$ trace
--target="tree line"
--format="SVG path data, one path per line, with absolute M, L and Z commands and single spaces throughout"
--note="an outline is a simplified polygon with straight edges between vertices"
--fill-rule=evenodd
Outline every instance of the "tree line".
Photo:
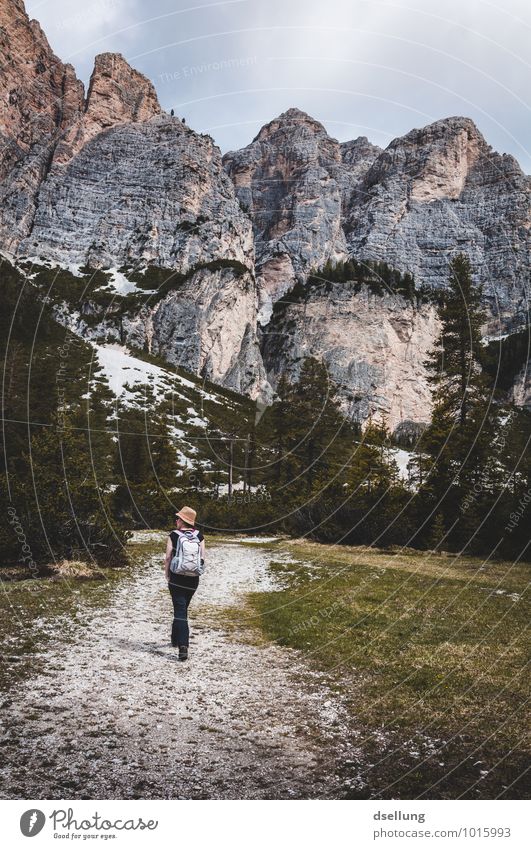
M 441 332 L 427 363 L 433 394 L 433 414 L 429 424 L 410 448 L 408 482 L 399 473 L 395 444 L 384 420 L 369 420 L 363 427 L 343 415 L 337 389 L 324 364 L 310 357 L 302 361 L 297 379 L 280 378 L 274 403 L 265 409 L 237 396 L 205 402 L 208 426 L 190 425 L 183 435 L 175 430 L 175 397 L 157 397 L 151 387 L 137 387 L 135 400 L 118 404 L 94 361 L 94 349 L 54 321 L 53 314 L 9 264 L 1 264 L 2 310 L 2 511 L 5 518 L 0 533 L 4 564 L 31 560 L 38 564 L 61 558 L 92 559 L 109 564 L 124 562 L 124 546 L 131 528 L 172 527 L 174 510 L 184 501 L 197 507 L 204 529 L 304 535 L 326 542 L 387 546 L 396 545 L 529 559 L 527 509 L 531 500 L 530 413 L 506 403 L 506 385 L 497 386 L 491 342 L 487 368 L 481 336 L 481 294 L 468 259 L 461 254 L 452 261 L 448 286 L 440 298 Z M 520 363 L 522 341 L 516 349 Z
M 441 332 L 426 364 L 434 397 L 431 421 L 411 446 L 408 482 L 399 477 L 392 437 L 384 421 L 369 421 L 363 429 L 343 416 L 334 384 L 324 364 L 309 358 L 302 363 L 298 379 L 291 384 L 285 376 L 280 379 L 274 404 L 268 408 L 251 434 L 253 465 L 252 473 L 247 472 L 248 454 L 243 457 L 243 437 L 236 445 L 238 469 L 252 477 L 256 495 L 233 499 L 203 490 L 183 487 L 186 496 L 200 502 L 205 523 L 222 528 L 238 527 L 307 535 L 319 540 L 372 545 L 400 545 L 529 559 L 527 505 L 531 500 L 530 413 L 506 402 L 507 376 L 499 386 L 492 342 L 488 351 L 488 367 L 480 330 L 485 319 L 481 306 L 481 290 L 473 281 L 473 270 L 467 257 L 460 253 L 451 263 L 448 287 L 438 296 Z M 500 364 L 507 363 L 506 344 L 500 339 Z M 524 343 L 518 338 L 518 354 Z M 266 491 L 270 499 L 258 498 Z

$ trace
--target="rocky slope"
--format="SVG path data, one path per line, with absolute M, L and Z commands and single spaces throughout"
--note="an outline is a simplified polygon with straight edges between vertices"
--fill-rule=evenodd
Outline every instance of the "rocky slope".
M 469 118 L 448 118 L 394 140 L 375 161 L 363 179 L 347 210 L 345 229 L 349 250 L 363 259 L 382 259 L 398 269 L 411 271 L 418 282 L 433 287 L 444 286 L 447 275 L 448 258 L 459 249 L 468 254 L 483 286 L 493 329 L 510 328 L 525 316 L 528 307 L 525 287 L 529 277 L 531 216 L 530 212 L 531 180 L 525 176 L 514 157 L 495 153 Z
M 527 309 L 524 287 L 529 275 L 531 178 L 524 175 L 514 157 L 495 153 L 469 118 L 447 118 L 395 140 L 383 151 L 362 138 L 342 144 L 329 137 L 322 125 L 298 109 L 291 109 L 266 125 L 248 147 L 225 155 L 224 163 L 234 182 L 240 201 L 253 220 L 259 277 L 265 299 L 277 300 L 311 269 L 350 254 L 362 260 L 382 260 L 400 271 L 413 273 L 417 282 L 436 289 L 446 284 L 449 258 L 459 250 L 468 253 L 484 288 L 493 328 L 512 328 L 520 323 Z
M 18 255 L 41 256 L 67 263 L 103 268 L 149 264 L 184 271 L 199 263 L 217 260 L 237 260 L 253 271 L 252 235 L 248 220 L 239 209 L 228 178 L 222 167 L 219 152 L 210 138 L 203 138 L 184 126 L 178 119 L 160 115 L 145 121 L 124 123 L 96 134 L 67 161 L 53 162 L 46 179 L 40 187 L 38 203 L 31 231 L 18 245 Z
M 446 286 L 449 258 L 459 250 L 468 253 L 483 289 L 488 318 L 484 333 L 509 333 L 525 324 L 528 308 L 530 197 L 531 180 L 523 174 L 513 157 L 495 153 L 469 118 L 448 118 L 394 140 L 384 151 L 361 138 L 342 144 L 329 137 L 322 125 L 301 111 L 292 108 L 262 128 L 250 145 L 223 158 L 241 203 L 253 220 L 264 341 L 262 354 L 273 385 L 283 370 L 296 374 L 304 352 L 324 358 L 343 387 L 344 404 L 355 417 L 364 420 L 369 412 L 384 411 L 392 422 L 429 418 L 429 394 L 421 365 L 425 353 L 433 344 L 436 325 L 432 309 L 407 305 L 401 299 L 370 297 L 370 305 L 334 284 L 324 297 L 322 289 L 309 292 L 304 307 L 290 304 L 294 282 L 307 285 L 309 271 L 349 255 L 363 261 L 383 261 L 395 269 L 415 275 L 416 284 L 435 289 Z M 402 339 L 388 325 L 390 302 L 395 316 L 400 313 Z M 286 301 L 280 325 L 277 312 L 270 321 L 273 304 Z
M 0 79 L 0 178 L 4 177 L 35 145 L 41 146 L 73 123 L 83 110 L 83 85 L 76 77 L 73 65 L 64 64 L 54 55 L 38 22 L 28 20 L 22 0 L 3 0 L 0 12 L 0 53 L 2 60 Z
M 31 227 L 39 188 L 47 172 L 58 140 L 68 127 L 80 119 L 84 104 L 84 86 L 76 77 L 73 67 L 62 63 L 53 53 L 38 23 L 27 18 L 22 0 L 5 0 L 0 7 L 0 54 L 2 58 L 0 77 L 0 203 L 2 211 L 0 222 L 0 237 L 2 248 L 10 250 L 16 249 L 20 239 Z
M 169 293 L 154 306 L 148 305 L 140 310 L 137 316 L 124 322 L 125 336 L 135 346 L 161 356 L 172 364 L 185 368 L 207 379 L 251 396 L 269 399 L 271 392 L 265 373 L 256 335 L 256 300 L 254 296 L 254 278 L 243 266 L 240 270 L 229 267 L 216 269 L 202 268 L 187 279 L 183 287 Z
M 55 161 L 66 160 L 76 152 L 94 136 L 106 129 L 125 123 L 146 121 L 162 112 L 155 90 L 151 82 L 141 74 L 132 68 L 120 54 L 104 53 L 96 57 L 83 112 L 78 121 L 70 127 L 61 139 L 61 148 L 56 152 Z

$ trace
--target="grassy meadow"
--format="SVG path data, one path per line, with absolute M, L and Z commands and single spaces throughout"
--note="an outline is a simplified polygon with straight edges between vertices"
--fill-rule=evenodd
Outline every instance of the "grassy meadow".
M 528 604 L 525 597 L 529 566 L 427 552 L 375 550 L 363 547 L 327 546 L 300 540 L 278 542 L 277 549 L 295 562 L 274 562 L 272 567 L 280 579 L 280 591 L 253 594 L 248 597 L 250 621 L 259 622 L 264 637 L 303 652 L 313 667 L 328 674 L 332 685 L 342 692 L 349 707 L 354 733 L 367 760 L 365 774 L 367 785 L 359 794 L 411 798 L 424 794 L 428 798 L 452 797 L 491 798 L 498 795 L 513 799 L 526 794 L 529 679 Z

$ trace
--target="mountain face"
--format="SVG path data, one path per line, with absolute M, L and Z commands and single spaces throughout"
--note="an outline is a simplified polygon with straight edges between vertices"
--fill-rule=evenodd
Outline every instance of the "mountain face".
M 68 160 L 54 161 L 41 187 L 31 230 L 18 246 L 18 254 L 51 258 L 61 262 L 103 268 L 152 263 L 162 267 L 184 271 L 199 263 L 216 260 L 235 260 L 253 269 L 252 235 L 248 219 L 241 212 L 217 150 L 209 138 L 201 138 L 176 119 L 163 114 L 142 122 L 123 123 L 95 134 Z
M 434 290 L 446 286 L 450 256 L 461 250 L 469 255 L 483 289 L 487 320 L 486 333 L 511 332 L 526 323 L 528 300 L 526 290 L 530 257 L 530 179 L 524 175 L 513 157 L 493 152 L 469 118 L 448 118 L 394 140 L 384 151 L 362 138 L 341 144 L 329 137 L 323 126 L 300 110 L 290 109 L 262 128 L 253 142 L 242 150 L 226 154 L 223 160 L 241 203 L 253 221 L 263 337 L 262 353 L 270 381 L 274 386 L 283 370 L 296 376 L 302 356 L 310 353 L 327 361 L 333 378 L 342 386 L 343 406 L 361 422 L 371 413 L 384 412 L 393 426 L 404 420 L 426 421 L 430 414 L 430 398 L 423 367 L 424 356 L 433 345 L 438 326 L 433 309 L 420 302 L 416 304 L 392 296 L 364 298 L 334 284 L 308 292 L 303 305 L 292 300 L 295 283 L 305 285 L 311 270 L 350 256 L 362 261 L 383 261 L 399 271 L 413 273 L 417 283 Z M 274 303 L 282 301 L 284 309 L 273 311 Z M 400 333 L 394 332 L 397 315 Z
M 315 289 L 302 303 L 288 300 L 278 305 L 264 333 L 263 353 L 270 379 L 275 385 L 283 372 L 293 379 L 298 379 L 301 364 L 304 356 L 312 356 L 325 362 L 334 381 L 338 385 L 343 409 L 347 415 L 360 422 L 384 414 L 389 427 L 394 430 L 403 422 L 425 423 L 429 421 L 431 409 L 430 393 L 423 363 L 432 347 L 439 325 L 434 305 L 413 302 L 391 293 L 375 294 L 365 285 L 358 287 L 341 283 L 333 283 Z
M 493 152 L 471 120 L 464 118 L 448 118 L 394 140 L 372 164 L 346 210 L 345 233 L 350 252 L 363 259 L 384 260 L 393 267 L 413 273 L 417 281 L 435 289 L 445 285 L 449 257 L 458 250 L 467 253 L 484 288 L 485 304 L 489 311 L 493 330 L 509 329 L 525 320 L 528 308 L 525 287 L 529 274 L 531 217 L 530 213 L 531 179 L 524 175 L 515 158 Z
M 8 250 L 16 248 L 21 236 L 30 229 L 35 211 L 35 200 L 50 163 L 56 143 L 62 133 L 78 119 L 82 112 L 84 89 L 72 66 L 63 64 L 53 53 L 38 23 L 28 19 L 21 0 L 5 0 L 0 9 L 0 53 L 2 60 L 0 79 L 0 198 L 2 213 L 0 224 L 0 236 L 2 247 Z
M 224 162 L 242 204 L 253 220 L 258 272 L 263 294 L 274 302 L 310 271 L 328 261 L 352 255 L 361 260 L 382 261 L 402 272 L 411 272 L 418 283 L 436 289 L 446 285 L 449 258 L 459 250 L 468 253 L 483 289 L 493 328 L 510 330 L 524 320 L 528 308 L 524 284 L 529 276 L 531 179 L 524 175 L 514 157 L 495 153 L 469 118 L 448 118 L 394 140 L 384 151 L 362 138 L 341 144 L 329 137 L 322 125 L 298 110 L 292 108 L 264 127 L 248 147 L 225 155 Z
M 255 242 L 256 266 L 262 309 L 261 320 L 265 323 L 270 315 L 272 304 L 293 287 L 296 280 L 304 281 L 311 269 L 320 267 L 328 260 L 336 261 L 347 258 L 348 251 L 345 233 L 342 226 L 342 207 L 374 160 L 380 149 L 361 139 L 341 145 L 329 136 L 322 125 L 298 109 L 290 109 L 264 127 L 250 145 L 239 151 L 225 154 L 223 162 L 232 179 L 242 207 L 252 218 Z
M 129 326 L 137 344 L 245 394 L 268 396 L 268 387 L 256 338 L 257 293 L 254 272 L 254 254 L 251 223 L 241 209 L 222 164 L 220 152 L 210 137 L 199 135 L 162 111 L 152 84 L 117 54 L 97 56 L 87 95 L 70 66 L 63 65 L 52 52 L 38 24 L 28 21 L 21 1 L 7 0 L 0 13 L 0 35 L 9 50 L 1 77 L 2 139 L 6 152 L 2 165 L 0 242 L 3 249 L 16 257 L 96 269 L 154 265 L 187 275 L 178 297 L 170 294 L 151 311 L 145 309 Z
M 97 55 L 87 95 L 73 68 L 55 57 L 39 25 L 27 17 L 21 0 L 3 0 L 0 12 L 0 43 L 4 59 L 0 74 L 0 248 L 19 264 L 28 260 L 78 271 L 116 270 L 129 287 L 153 266 L 164 286 L 155 298 L 140 299 L 134 311 L 118 309 L 120 321 L 87 300 L 77 306 L 65 296 L 61 316 L 78 332 L 136 346 L 253 398 L 267 399 L 283 371 L 295 376 L 306 353 L 326 360 L 341 390 L 345 410 L 362 422 L 371 414 L 385 413 L 392 426 L 429 419 L 430 399 L 422 364 L 439 327 L 433 306 L 424 300 L 337 283 L 311 288 L 309 273 L 340 260 L 383 261 L 398 271 L 414 273 L 416 283 L 435 290 L 446 285 L 449 258 L 457 251 L 467 251 L 484 289 L 489 318 L 485 333 L 508 333 L 525 323 L 527 303 L 524 291 L 529 267 L 530 182 L 512 157 L 493 152 L 469 118 L 448 118 L 395 140 L 383 151 L 363 137 L 342 144 L 329 136 L 322 124 L 297 109 L 290 109 L 263 127 L 249 146 L 223 156 L 210 137 L 198 134 L 161 109 L 153 85 L 117 54 Z M 116 288 L 112 300 L 120 303 L 131 289 Z
M 76 77 L 74 69 L 71 65 L 62 63 L 52 52 L 44 34 L 36 21 L 29 21 L 22 0 L 3 0 L 0 12 L 0 54 L 2 58 L 0 81 L 0 178 L 4 177 L 10 170 L 36 147 L 41 147 L 76 120 L 83 108 L 83 85 Z

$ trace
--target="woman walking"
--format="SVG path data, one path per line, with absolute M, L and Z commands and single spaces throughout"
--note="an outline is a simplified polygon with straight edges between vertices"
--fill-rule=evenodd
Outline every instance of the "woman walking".
M 174 613 L 171 636 L 171 645 L 178 648 L 180 661 L 188 660 L 189 636 L 189 628 L 187 614 L 190 602 L 199 584 L 199 577 L 204 570 L 205 556 L 205 542 L 203 534 L 195 529 L 196 511 L 185 505 L 176 515 L 176 529 L 170 532 L 166 547 L 165 564 L 165 575 L 172 598 Z

